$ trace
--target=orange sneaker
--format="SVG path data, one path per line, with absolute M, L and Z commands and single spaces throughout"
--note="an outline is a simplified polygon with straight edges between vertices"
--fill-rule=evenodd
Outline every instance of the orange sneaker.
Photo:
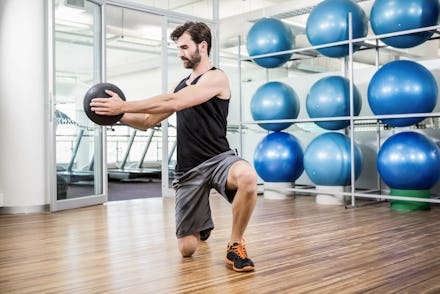
M 247 256 L 247 253 L 244 244 L 239 242 L 232 243 L 228 243 L 227 250 L 227 254 L 225 260 L 228 264 L 232 266 L 233 270 L 240 272 L 244 272 L 253 271 L 255 268 L 254 264 L 251 259 Z

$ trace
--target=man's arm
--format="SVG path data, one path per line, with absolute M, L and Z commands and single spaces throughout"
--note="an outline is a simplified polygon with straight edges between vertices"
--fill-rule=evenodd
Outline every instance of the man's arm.
M 121 121 L 126 124 L 138 129 L 145 130 L 146 130 L 155 126 L 168 117 L 173 113 L 153 114 L 131 113 L 125 113 L 122 118 Z
M 115 115 L 123 113 L 166 114 L 172 113 L 193 106 L 198 105 L 216 96 L 223 99 L 228 99 L 230 95 L 229 84 L 228 80 L 224 72 L 220 70 L 213 70 L 205 73 L 195 85 L 190 85 L 175 93 L 166 93 L 142 100 L 134 101 L 122 101 L 116 93 L 109 91 L 107 93 L 113 97 L 109 98 L 96 98 L 91 101 L 91 110 L 100 115 Z

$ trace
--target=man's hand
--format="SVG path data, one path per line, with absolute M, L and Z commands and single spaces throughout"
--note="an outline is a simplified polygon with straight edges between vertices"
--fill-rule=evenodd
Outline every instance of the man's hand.
M 109 116 L 116 115 L 123 113 L 122 108 L 124 102 L 118 94 L 114 92 L 109 90 L 105 90 L 106 94 L 107 94 L 111 97 L 107 98 L 96 98 L 92 99 L 90 104 L 91 108 L 91 112 L 92 111 L 99 115 L 105 115 Z

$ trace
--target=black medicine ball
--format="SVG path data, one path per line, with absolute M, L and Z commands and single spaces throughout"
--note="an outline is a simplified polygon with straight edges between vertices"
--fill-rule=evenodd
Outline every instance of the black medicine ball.
M 104 92 L 106 90 L 110 90 L 116 93 L 125 101 L 126 99 L 124 94 L 121 89 L 119 89 L 116 85 L 109 83 L 99 83 L 94 85 L 86 92 L 83 103 L 83 107 L 87 117 L 95 123 L 101 125 L 112 125 L 119 121 L 122 118 L 123 114 L 113 116 L 99 115 L 92 111 L 90 105 L 92 99 L 97 98 L 110 98 L 110 96 Z

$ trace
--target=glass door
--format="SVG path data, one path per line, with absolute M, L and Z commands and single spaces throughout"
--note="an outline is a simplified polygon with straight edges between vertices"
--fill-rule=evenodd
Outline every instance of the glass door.
M 110 83 L 117 85 L 124 93 L 127 99 L 131 101 L 147 98 L 162 93 L 162 72 L 163 68 L 161 63 L 162 41 L 162 16 L 147 12 L 114 5 L 106 5 L 105 13 L 106 17 L 105 33 L 106 37 L 106 80 Z M 109 192 L 113 197 L 112 188 L 125 182 L 130 182 L 138 187 L 148 195 L 150 187 L 157 183 L 159 191 L 162 166 L 162 130 L 159 125 L 145 131 L 139 130 L 122 123 L 114 125 L 112 129 L 107 132 L 107 159 L 108 177 L 110 184 Z
M 74 1 L 54 0 L 52 40 L 53 38 L 53 97 L 51 105 L 53 109 L 53 130 L 54 152 L 56 171 L 56 191 L 51 202 L 51 210 L 55 211 L 97 204 L 107 201 L 105 169 L 104 137 L 106 131 L 104 127 L 96 125 L 88 119 L 83 110 L 83 98 L 86 91 L 93 85 L 103 80 L 102 69 L 102 7 L 90 1 Z

